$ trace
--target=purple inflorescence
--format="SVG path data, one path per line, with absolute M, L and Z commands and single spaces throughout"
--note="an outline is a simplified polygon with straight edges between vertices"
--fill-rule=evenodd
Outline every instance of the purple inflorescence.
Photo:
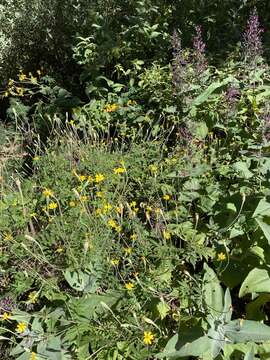
M 206 46 L 202 38 L 202 30 L 201 26 L 196 26 L 195 29 L 196 30 L 196 34 L 193 38 L 193 59 L 195 68 L 197 73 L 200 74 L 207 69 L 207 61 L 205 53 Z
M 181 38 L 176 30 L 174 30 L 172 37 L 173 58 L 173 64 L 172 62 L 173 70 L 173 83 L 175 87 L 179 87 L 181 85 L 183 78 L 185 69 L 184 68 L 186 64 L 186 62 L 183 55 L 183 51 L 181 42 Z
M 16 304 L 14 302 L 11 297 L 7 296 L 0 300 L 0 314 L 6 312 L 12 312 L 12 310 L 16 308 Z
M 246 58 L 253 60 L 262 55 L 263 53 L 263 48 L 261 39 L 261 35 L 263 31 L 264 30 L 260 27 L 259 18 L 256 8 L 254 8 L 254 9 L 250 15 L 248 20 L 246 29 L 243 36 L 243 44 L 244 54 Z

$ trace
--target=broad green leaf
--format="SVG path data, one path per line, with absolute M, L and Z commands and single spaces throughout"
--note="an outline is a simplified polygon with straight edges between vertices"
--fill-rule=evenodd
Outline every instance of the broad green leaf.
M 249 293 L 251 293 L 256 292 L 254 293 L 270 292 L 270 278 L 268 270 L 255 268 L 251 270 L 242 284 L 240 289 L 239 292 L 239 297 L 242 297 Z
M 240 161 L 233 164 L 233 166 L 234 170 L 238 172 L 240 176 L 246 179 L 253 177 L 253 173 L 250 171 L 247 163 L 243 161 Z
M 244 359 L 245 360 L 254 360 L 255 359 L 254 354 L 254 350 L 252 349 L 246 353 Z
M 205 139 L 208 133 L 208 128 L 205 122 L 201 122 L 197 124 L 196 127 L 195 133 L 196 137 L 202 140 Z
M 223 317 L 225 323 L 227 323 L 231 320 L 232 314 L 232 301 L 229 288 L 227 288 L 225 292 L 224 299 L 224 304 L 223 313 L 222 317 Z
M 270 225 L 264 221 L 260 218 L 256 218 L 256 221 L 260 227 L 266 238 L 270 246 Z
M 223 313 L 223 308 L 224 306 L 223 301 L 224 295 L 223 290 L 215 273 L 207 264 L 204 265 L 205 273 L 203 280 L 203 288 L 202 288 L 205 304 L 207 308 L 207 310 L 211 315 L 214 318 L 219 318 Z
M 259 203 L 252 216 L 254 218 L 258 216 L 270 216 L 270 203 L 268 203 L 265 199 L 261 199 Z
M 225 336 L 233 342 L 236 343 L 246 342 L 250 341 L 259 342 L 270 340 L 270 327 L 266 325 L 259 322 L 250 320 L 239 319 L 230 322 L 229 324 L 224 326 Z

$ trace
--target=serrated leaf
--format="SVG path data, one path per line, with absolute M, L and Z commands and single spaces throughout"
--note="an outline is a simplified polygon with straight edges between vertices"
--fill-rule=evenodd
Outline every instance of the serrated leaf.
M 168 314 L 170 310 L 170 307 L 163 299 L 158 303 L 157 308 L 157 309 L 159 313 L 161 320 L 163 320 Z

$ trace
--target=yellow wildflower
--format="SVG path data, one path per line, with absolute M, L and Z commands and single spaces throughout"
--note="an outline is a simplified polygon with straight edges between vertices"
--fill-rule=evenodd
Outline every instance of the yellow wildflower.
M 96 195 L 98 198 L 102 198 L 104 196 L 103 192 L 99 191 L 97 191 Z
M 16 330 L 18 333 L 22 333 L 26 330 L 27 326 L 27 324 L 23 322 L 21 322 L 17 324 Z
M 158 171 L 158 167 L 157 166 L 152 164 L 153 165 L 149 165 L 149 168 L 150 172 L 155 173 Z
M 119 264 L 119 260 L 117 259 L 113 259 L 109 262 L 114 266 L 120 265 Z
M 217 256 L 218 260 L 221 261 L 222 261 L 226 260 L 226 255 L 222 252 L 220 252 Z
M 65 250 L 61 247 L 58 247 L 55 251 L 57 253 L 61 253 Z
M 137 239 L 137 234 L 133 233 L 134 234 L 130 235 L 130 239 L 134 241 L 135 240 Z
M 7 241 L 12 241 L 13 239 L 13 237 L 11 233 L 4 233 L 4 240 Z
M 39 161 L 40 159 L 40 157 L 38 156 L 34 156 L 33 159 L 33 161 Z
M 53 210 L 57 208 L 58 206 L 56 202 L 51 202 L 50 204 L 49 202 L 48 208 L 51 210 Z
M 125 168 L 121 167 L 117 167 L 119 168 L 114 168 L 113 170 L 115 174 L 121 174 L 126 172 Z
M 80 196 L 80 201 L 82 202 L 86 202 L 88 200 L 88 196 L 84 195 Z
M 117 111 L 119 109 L 119 105 L 115 103 L 113 104 L 107 104 L 104 109 L 105 112 L 109 112 L 108 113 Z
M 33 352 L 31 354 L 30 360 L 36 360 L 37 358 L 36 359 L 36 354 L 37 353 Z
M 28 301 L 33 304 L 35 304 L 37 301 L 37 297 L 38 297 L 36 292 L 33 292 L 29 293 L 28 297 Z
M 171 196 L 167 194 L 168 195 L 164 195 L 163 198 L 166 202 L 167 201 L 171 199 Z
M 19 96 L 23 96 L 24 94 L 24 89 L 21 87 L 16 87 L 15 89 L 18 95 Z
M 108 203 L 106 204 L 105 204 L 103 208 L 104 212 L 105 213 L 109 212 L 112 208 L 112 205 Z
M 4 312 L 3 316 L 2 314 L 2 319 L 3 321 L 8 320 L 11 318 L 11 314 L 10 314 L 6 312 Z
M 79 180 L 83 182 L 84 181 L 88 178 L 84 175 L 80 175 L 79 178 Z
M 129 291 L 133 290 L 135 286 L 132 282 L 127 282 L 129 283 L 125 283 L 125 288 Z
M 150 332 L 145 331 L 144 334 L 144 336 L 143 340 L 144 344 L 149 345 L 151 345 L 153 343 L 154 337 L 153 333 L 149 331 Z
M 70 207 L 75 207 L 76 205 L 75 201 L 70 201 L 69 204 Z
M 98 183 L 99 183 L 105 180 L 105 176 L 103 174 L 99 173 L 95 175 L 95 182 Z
M 54 194 L 52 190 L 45 188 L 43 191 L 43 195 L 46 197 L 52 197 Z
M 130 255 L 132 253 L 133 249 L 131 247 L 128 247 L 124 248 L 125 253 L 128 255 Z
M 20 72 L 19 77 L 18 75 L 19 81 L 23 81 L 26 80 L 27 76 L 22 72 Z
M 90 183 L 93 183 L 94 182 L 94 178 L 90 175 L 87 177 L 87 181 Z
M 170 240 L 171 238 L 171 233 L 169 231 L 165 230 L 164 229 L 163 234 L 165 240 Z

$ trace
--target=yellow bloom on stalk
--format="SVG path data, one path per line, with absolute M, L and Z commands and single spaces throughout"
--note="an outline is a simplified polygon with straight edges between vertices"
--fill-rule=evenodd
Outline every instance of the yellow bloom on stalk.
M 149 165 L 149 168 L 150 172 L 155 173 L 157 173 L 158 169 L 158 167 L 157 166 L 152 164 L 153 165 Z
M 55 252 L 60 254 L 60 253 L 64 252 L 64 249 L 62 247 L 58 247 L 55 251 Z
M 97 191 L 96 195 L 98 198 L 102 198 L 104 196 L 103 192 L 99 191 Z
M 73 201 L 70 201 L 69 204 L 70 207 L 75 207 L 76 205 L 77 204 Z
M 84 175 L 80 175 L 79 178 L 79 180 L 83 182 L 84 181 L 88 178 Z
M 168 195 L 164 195 L 163 198 L 166 202 L 167 201 L 171 199 L 171 196 L 167 194 Z
M 130 255 L 132 253 L 133 249 L 131 247 L 128 247 L 124 248 L 125 253 L 128 255 Z
M 165 240 L 170 240 L 171 238 L 171 233 L 169 231 L 165 230 L 164 229 L 163 234 Z
M 130 235 L 130 239 L 134 241 L 135 240 L 137 239 L 137 234 L 133 233 L 135 234 Z
M 50 204 L 49 202 L 48 208 L 51 210 L 53 210 L 57 208 L 58 206 L 56 202 L 51 202 Z
M 109 262 L 114 266 L 120 265 L 119 264 L 119 260 L 117 259 L 113 259 Z
M 125 283 L 125 288 L 129 291 L 133 290 L 135 286 L 132 282 L 127 282 L 129 283 Z
M 218 254 L 217 257 L 219 261 L 223 261 L 226 260 L 226 255 L 222 252 Z
M 117 111 L 119 109 L 119 105 L 115 103 L 113 104 L 107 104 L 104 109 L 105 112 L 109 112 L 108 113 Z
M 105 213 L 109 212 L 112 208 L 112 205 L 108 203 L 104 205 L 103 209 L 104 213 Z
M 87 181 L 90 183 L 93 183 L 94 182 L 94 178 L 90 175 L 87 177 Z
M 46 197 L 52 197 L 54 194 L 52 190 L 45 188 L 43 191 L 43 195 Z
M 119 168 L 114 168 L 113 170 L 115 175 L 116 174 L 122 174 L 126 172 L 125 168 L 121 167 L 117 167 Z
M 28 301 L 33 304 L 35 304 L 37 301 L 37 297 L 38 297 L 36 292 L 33 292 L 29 293 L 28 297 Z
M 19 81 L 23 81 L 27 79 L 27 76 L 22 72 L 20 72 L 19 77 L 18 75 Z
M 26 330 L 27 326 L 27 324 L 23 322 L 21 322 L 17 324 L 16 330 L 18 333 L 22 333 Z
M 152 344 L 154 340 L 154 336 L 152 332 L 148 331 L 149 332 L 145 331 L 144 334 L 144 336 L 143 341 L 145 345 L 150 345 Z
M 11 314 L 10 314 L 6 312 L 4 312 L 3 316 L 2 314 L 2 319 L 3 321 L 8 320 L 11 318 Z
M 34 156 L 33 159 L 33 161 L 39 161 L 40 159 L 40 157 L 38 156 Z
M 4 233 L 4 240 L 7 241 L 12 241 L 13 239 L 13 237 L 11 233 Z
M 105 180 L 105 176 L 103 174 L 99 173 L 95 175 L 95 182 L 98 183 L 99 183 Z
M 86 202 L 88 200 L 88 196 L 84 195 L 80 196 L 80 201 L 82 202 Z
M 33 352 L 31 354 L 30 360 L 36 360 L 36 354 L 37 353 Z

